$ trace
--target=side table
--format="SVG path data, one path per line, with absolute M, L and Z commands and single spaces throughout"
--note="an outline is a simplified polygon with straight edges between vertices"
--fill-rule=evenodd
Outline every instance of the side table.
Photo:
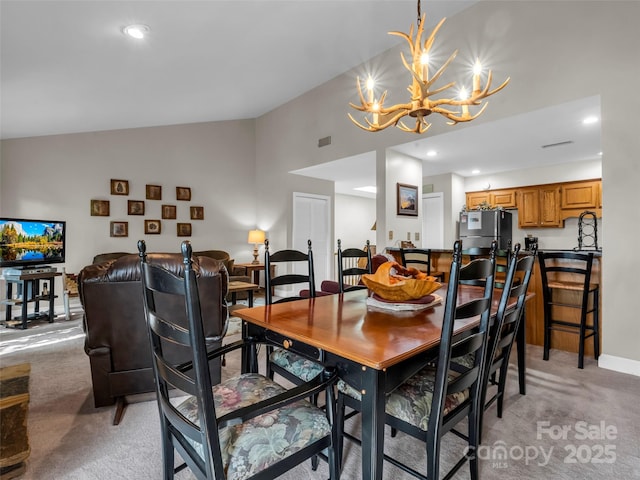
M 253 276 L 252 283 L 259 285 L 260 271 L 264 271 L 265 267 L 264 263 L 252 264 L 254 263 L 236 263 L 235 266 L 242 267 L 246 269 L 247 274 L 249 277 Z M 276 265 L 271 265 L 270 268 L 272 277 L 275 276 L 275 271 Z
M 45 272 L 43 273 L 12 275 L 6 275 L 3 277 L 6 283 L 6 299 L 1 302 L 6 305 L 5 325 L 8 327 L 12 326 L 26 330 L 29 319 L 41 319 L 46 318 L 51 324 L 54 320 L 55 315 L 54 311 L 55 291 L 55 277 L 63 275 L 58 272 Z M 21 315 L 19 320 L 12 320 L 12 307 L 21 305 Z M 48 312 L 40 311 L 40 301 L 48 301 L 49 305 Z M 48 292 L 40 292 L 40 281 L 47 281 Z M 34 312 L 28 315 L 28 304 L 34 302 Z M 13 296 L 13 283 L 17 284 L 17 288 L 16 297 Z

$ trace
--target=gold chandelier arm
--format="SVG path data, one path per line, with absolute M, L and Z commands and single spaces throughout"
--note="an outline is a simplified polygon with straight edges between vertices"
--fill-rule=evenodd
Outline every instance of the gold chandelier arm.
M 458 123 L 467 122 L 475 119 L 481 115 L 484 111 L 488 105 L 488 102 L 486 102 L 477 113 L 473 115 L 467 114 L 463 116 L 453 115 L 446 113 L 441 113 L 442 115 L 451 120 L 451 122 L 446 123 L 450 125 L 454 125 Z
M 366 131 L 373 132 L 380 130 L 376 128 L 367 127 L 361 124 L 356 120 L 354 118 L 349 112 L 348 115 L 351 121 L 357 126 L 362 129 Z M 366 121 L 366 116 L 365 119 Z
M 397 126 L 401 130 L 410 133 L 419 133 L 421 134 L 426 132 L 431 126 L 431 124 L 427 122 L 422 119 L 416 119 L 416 126 L 413 128 L 408 128 L 403 122 L 399 122 Z
M 457 56 L 458 50 L 456 49 L 442 66 L 440 67 L 429 81 L 426 86 L 427 88 L 431 86 L 433 83 L 437 81 L 442 74 L 450 64 L 455 58 Z M 456 83 L 454 82 L 450 82 L 454 84 Z
M 446 17 L 442 19 L 441 20 L 431 33 L 427 40 L 425 41 L 424 46 L 424 51 L 429 52 L 435 39 L 435 36 L 445 21 Z M 423 24 L 425 19 L 425 14 L 423 14 L 421 24 Z

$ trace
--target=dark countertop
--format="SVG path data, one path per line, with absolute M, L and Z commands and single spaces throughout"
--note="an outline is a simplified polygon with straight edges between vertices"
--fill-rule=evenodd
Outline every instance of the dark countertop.
M 602 250 L 597 250 L 589 249 L 591 250 L 558 249 L 544 249 L 540 249 L 548 252 L 565 252 L 588 253 L 594 253 L 594 256 L 598 257 L 602 257 Z M 454 251 L 451 249 L 430 249 L 432 253 L 448 253 L 450 254 Z M 387 247 L 384 249 L 388 252 L 400 252 L 400 247 Z

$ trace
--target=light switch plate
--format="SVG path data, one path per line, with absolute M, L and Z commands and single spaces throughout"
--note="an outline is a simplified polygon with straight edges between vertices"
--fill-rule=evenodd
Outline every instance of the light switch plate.
M 409 232 L 407 232 L 407 241 L 411 241 L 411 233 Z
M 389 240 L 393 240 L 393 232 L 391 229 L 389 232 Z
M 416 241 L 420 241 L 420 234 L 419 232 L 415 232 L 414 237 Z

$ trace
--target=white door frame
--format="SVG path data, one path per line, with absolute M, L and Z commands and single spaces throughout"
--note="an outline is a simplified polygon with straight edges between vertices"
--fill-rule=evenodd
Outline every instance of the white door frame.
M 422 231 L 422 246 L 425 248 L 444 248 L 444 196 L 443 192 L 426 193 L 422 195 L 422 214 L 423 218 Z M 435 216 L 429 216 L 428 213 L 427 202 L 436 207 L 436 209 L 438 204 L 441 208 L 436 212 Z M 434 235 L 427 236 L 427 232 L 434 226 L 436 230 L 434 239 Z M 431 240 L 428 245 L 428 238 L 432 239 Z
M 296 222 L 298 210 L 298 201 L 303 198 L 307 200 L 315 200 L 319 202 L 318 205 L 324 204 L 319 220 L 314 218 L 314 222 L 322 221 L 324 225 L 318 225 L 317 231 L 324 232 L 323 238 L 314 238 L 311 234 L 313 256 L 314 260 L 315 288 L 319 289 L 322 280 L 332 278 L 331 269 L 331 265 L 333 258 L 331 219 L 331 197 L 326 195 L 313 194 L 300 192 L 293 192 L 292 231 L 292 248 L 305 252 L 307 251 L 307 241 L 310 237 L 307 231 L 302 232 Z

